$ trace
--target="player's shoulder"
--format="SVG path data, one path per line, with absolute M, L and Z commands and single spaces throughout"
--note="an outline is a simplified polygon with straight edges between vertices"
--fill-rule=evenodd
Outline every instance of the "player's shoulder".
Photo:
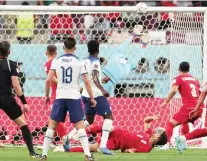
M 87 62 L 87 60 L 91 62 L 91 63 L 96 62 L 100 62 L 99 59 L 99 58 L 91 56 L 86 57 L 84 60 L 86 60 Z
M 56 61 L 62 59 L 68 58 L 72 58 L 78 60 L 80 60 L 80 58 L 74 54 L 64 54 L 60 56 L 55 59 Z
M 14 61 L 10 60 L 9 59 L 10 66 L 17 67 L 17 65 L 18 63 Z
M 44 66 L 49 66 L 53 63 L 51 62 L 55 59 L 53 59 L 46 61 L 44 64 Z

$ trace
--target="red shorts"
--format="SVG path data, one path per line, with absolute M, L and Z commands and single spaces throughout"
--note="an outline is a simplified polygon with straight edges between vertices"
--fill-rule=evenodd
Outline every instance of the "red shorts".
M 194 119 L 189 119 L 189 113 L 194 109 L 186 109 L 186 107 L 181 107 L 181 109 L 175 114 L 174 115 L 172 119 L 176 121 L 181 124 L 184 124 L 189 122 L 194 123 L 194 121 L 198 119 L 200 117 L 201 117 L 203 111 L 202 107 L 199 111 L 197 117 L 193 118 Z

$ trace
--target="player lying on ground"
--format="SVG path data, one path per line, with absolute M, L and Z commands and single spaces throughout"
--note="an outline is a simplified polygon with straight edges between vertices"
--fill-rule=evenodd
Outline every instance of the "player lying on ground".
M 182 104 L 183 104 L 179 111 L 175 114 L 174 115 L 167 124 L 166 128 L 166 132 L 168 137 L 168 143 L 161 149 L 169 149 L 169 145 L 173 132 L 173 128 L 181 124 L 187 127 L 189 122 L 193 123 L 196 120 L 202 115 L 202 108 L 198 109 L 196 117 L 190 118 L 189 117 L 189 113 L 194 110 L 198 100 L 200 93 L 199 88 L 200 90 L 200 85 L 197 79 L 196 79 L 192 76 L 189 74 L 190 66 L 188 62 L 181 62 L 179 66 L 179 72 L 180 74 L 176 77 L 174 78 L 171 90 L 168 96 L 165 100 L 163 104 L 160 106 L 162 107 L 166 106 L 174 96 L 178 90 L 180 94 L 182 99 Z M 201 106 L 203 107 L 203 103 Z
M 45 70 L 46 74 L 48 74 L 51 67 L 52 61 L 56 58 L 57 54 L 57 47 L 54 45 L 49 45 L 47 48 L 46 55 L 48 59 L 48 60 L 44 65 Z M 54 100 L 56 97 L 56 92 L 58 80 L 57 80 L 56 76 L 54 76 L 51 83 L 51 88 L 52 90 L 50 100 L 51 98 L 51 102 L 49 103 L 53 104 Z M 61 138 L 65 135 L 67 134 L 66 129 L 63 123 L 59 123 L 56 129 L 56 131 L 59 137 Z
M 197 129 L 185 135 L 176 137 L 175 140 L 176 138 L 176 144 L 179 151 L 182 152 L 185 148 L 186 150 L 187 146 L 186 141 L 207 136 L 207 127 L 202 129 Z M 197 118 L 199 114 L 200 109 L 203 108 L 203 103 L 207 95 L 207 82 L 201 90 L 201 93 L 198 100 L 196 107 L 193 111 L 190 112 L 189 117 L 190 119 Z
M 8 117 L 16 123 L 20 129 L 22 133 L 23 138 L 26 144 L 29 151 L 31 157 L 36 158 L 40 157 L 39 156 L 39 155 L 35 153 L 33 146 L 31 134 L 23 115 L 21 108 L 17 103 L 12 93 L 12 87 L 14 88 L 15 92 L 20 99 L 23 105 L 24 112 L 28 112 L 29 110 L 29 106 L 28 108 L 27 102 L 21 88 L 18 75 L 17 67 L 17 63 L 14 62 L 8 59 L 8 57 L 10 53 L 10 45 L 8 42 L 4 41 L 0 43 L 0 109 L 2 109 L 8 116 Z
M 73 54 L 76 48 L 76 42 L 74 38 L 68 37 L 64 42 L 64 55 L 61 56 L 54 60 L 53 59 L 52 65 L 47 78 L 46 82 L 46 86 L 45 103 L 48 104 L 50 99 L 49 98 L 49 93 L 52 81 L 55 75 L 56 75 L 58 79 L 57 92 L 56 98 L 54 102 L 52 110 L 50 115 L 50 119 L 48 128 L 46 132 L 43 146 L 43 150 L 41 160 L 47 160 L 48 149 L 54 135 L 54 131 L 58 125 L 59 122 L 64 122 L 67 112 L 69 112 L 70 120 L 71 123 L 74 123 L 82 146 L 84 150 L 85 158 L 86 161 L 94 161 L 94 160 L 90 152 L 88 142 L 88 138 L 85 130 L 85 126 L 83 121 L 84 113 L 82 108 L 79 82 L 80 76 L 82 77 L 85 87 L 89 95 L 92 107 L 96 106 L 96 102 L 93 95 L 90 82 L 88 79 L 86 67 L 84 63 L 80 61 L 78 57 Z
M 95 117 L 96 113 L 104 118 L 104 122 L 102 128 L 102 132 L 103 134 L 101 140 L 100 146 L 99 148 L 101 152 L 105 154 L 112 155 L 113 153 L 109 151 L 106 145 L 108 140 L 109 135 L 113 127 L 112 122 L 113 124 L 112 117 L 112 113 L 109 102 L 108 101 L 106 97 L 109 97 L 109 93 L 102 87 L 101 78 L 101 69 L 100 62 L 98 57 L 99 53 L 99 42 L 95 40 L 90 40 L 87 45 L 89 54 L 89 57 L 84 60 L 86 63 L 86 69 L 89 74 L 89 81 L 90 79 L 92 85 L 92 89 L 97 105 L 94 107 L 92 107 L 89 94 L 88 93 L 85 87 L 83 88 L 82 95 L 82 100 L 84 104 L 86 118 L 85 122 L 86 126 L 89 125 L 93 124 Z M 69 139 L 71 139 L 71 136 L 76 133 L 76 129 L 73 129 L 71 133 L 69 135 Z M 65 148 L 69 146 L 65 144 L 64 144 Z M 68 143 L 68 140 L 66 140 L 66 143 Z
M 112 132 L 110 133 L 109 138 L 107 143 L 107 147 L 111 150 L 121 150 L 121 152 L 131 153 L 135 152 L 136 153 L 140 152 L 141 153 L 146 152 L 144 153 L 150 152 L 153 148 L 154 146 L 159 145 L 163 145 L 167 143 L 167 136 L 163 128 L 157 128 L 153 131 L 150 127 L 150 123 L 154 120 L 156 120 L 160 117 L 154 116 L 150 116 L 145 118 L 144 123 L 145 134 L 143 135 L 134 133 L 124 130 L 118 128 L 114 128 Z M 87 134 L 95 134 L 102 133 L 102 128 L 99 126 L 91 126 L 86 129 Z M 97 142 L 94 144 L 90 145 L 90 149 L 92 152 L 96 152 L 99 150 L 99 146 L 100 140 L 99 142 L 97 138 Z M 74 147 L 69 148 L 69 152 L 83 152 L 83 151 L 82 147 L 78 146 Z M 61 151 L 63 150 L 58 149 Z

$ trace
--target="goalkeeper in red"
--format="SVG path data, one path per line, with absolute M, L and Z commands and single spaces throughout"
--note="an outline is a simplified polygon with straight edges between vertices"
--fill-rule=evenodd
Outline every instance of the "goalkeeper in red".
M 170 101 L 175 95 L 178 90 L 181 96 L 182 101 L 182 105 L 183 104 L 179 111 L 175 114 L 174 115 L 167 124 L 166 129 L 166 131 L 168 139 L 168 143 L 160 149 L 164 150 L 169 149 L 170 142 L 174 127 L 175 127 L 182 124 L 185 125 L 190 122 L 192 123 L 199 118 L 202 114 L 202 108 L 200 108 L 197 112 L 197 116 L 192 118 L 189 118 L 189 114 L 194 110 L 198 100 L 200 93 L 200 86 L 199 81 L 189 74 L 190 66 L 188 62 L 181 62 L 179 66 L 179 72 L 180 74 L 176 77 L 174 78 L 171 90 L 169 93 L 168 97 L 166 98 L 164 102 L 161 106 L 162 107 L 168 104 Z
M 48 59 L 48 60 L 44 65 L 45 71 L 48 76 L 48 74 L 49 73 L 52 63 L 52 61 L 56 58 L 57 54 L 57 47 L 54 45 L 49 45 L 47 48 L 46 55 Z M 51 102 L 52 104 L 56 97 L 56 92 L 58 81 L 56 76 L 54 76 L 52 80 L 51 87 L 52 90 L 51 95 L 52 102 Z M 59 123 L 56 129 L 56 131 L 59 137 L 62 138 L 66 133 L 66 129 L 64 125 L 64 123 Z
M 154 146 L 158 145 L 162 145 L 166 144 L 167 140 L 167 137 L 165 132 L 163 128 L 157 128 L 154 130 L 150 127 L 150 123 L 154 120 L 156 120 L 160 118 L 157 116 L 150 116 L 145 118 L 144 123 L 144 127 L 145 131 L 144 135 L 139 134 L 117 128 L 114 128 L 110 134 L 107 143 L 107 147 L 111 150 L 121 150 L 121 152 L 132 153 L 146 153 L 150 152 L 153 148 Z M 95 134 L 102 133 L 102 127 L 100 126 L 91 126 L 86 129 L 87 134 Z M 100 143 L 100 139 L 98 140 L 97 138 L 97 142 L 95 144 L 91 144 L 90 147 L 90 151 L 93 152 L 97 152 Z M 69 148 L 69 152 L 83 152 L 83 148 L 79 146 L 75 146 L 77 147 L 73 147 Z

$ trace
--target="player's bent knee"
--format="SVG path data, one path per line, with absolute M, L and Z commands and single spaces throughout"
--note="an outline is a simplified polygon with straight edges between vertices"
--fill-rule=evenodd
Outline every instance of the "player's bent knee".
M 22 114 L 21 116 L 14 120 L 14 121 L 18 126 L 20 128 L 26 125 L 27 125 L 27 124 Z
M 50 119 L 48 127 L 49 128 L 53 130 L 55 130 L 58 125 L 58 122 L 54 120 Z
M 75 126 L 77 130 L 81 129 L 85 129 L 84 121 L 82 120 L 77 122 L 76 121 Z
M 104 119 L 109 119 L 113 120 L 113 118 L 112 114 L 106 114 L 108 115 L 104 115 Z
M 111 132 L 113 128 L 113 124 L 112 126 L 113 122 L 111 119 L 105 119 L 103 125 L 102 129 L 107 131 Z
M 174 125 L 174 126 L 178 126 L 179 124 L 176 120 L 172 119 L 170 119 L 170 123 Z
M 90 125 L 94 123 L 94 118 L 96 117 L 88 115 L 87 114 L 86 119 Z

